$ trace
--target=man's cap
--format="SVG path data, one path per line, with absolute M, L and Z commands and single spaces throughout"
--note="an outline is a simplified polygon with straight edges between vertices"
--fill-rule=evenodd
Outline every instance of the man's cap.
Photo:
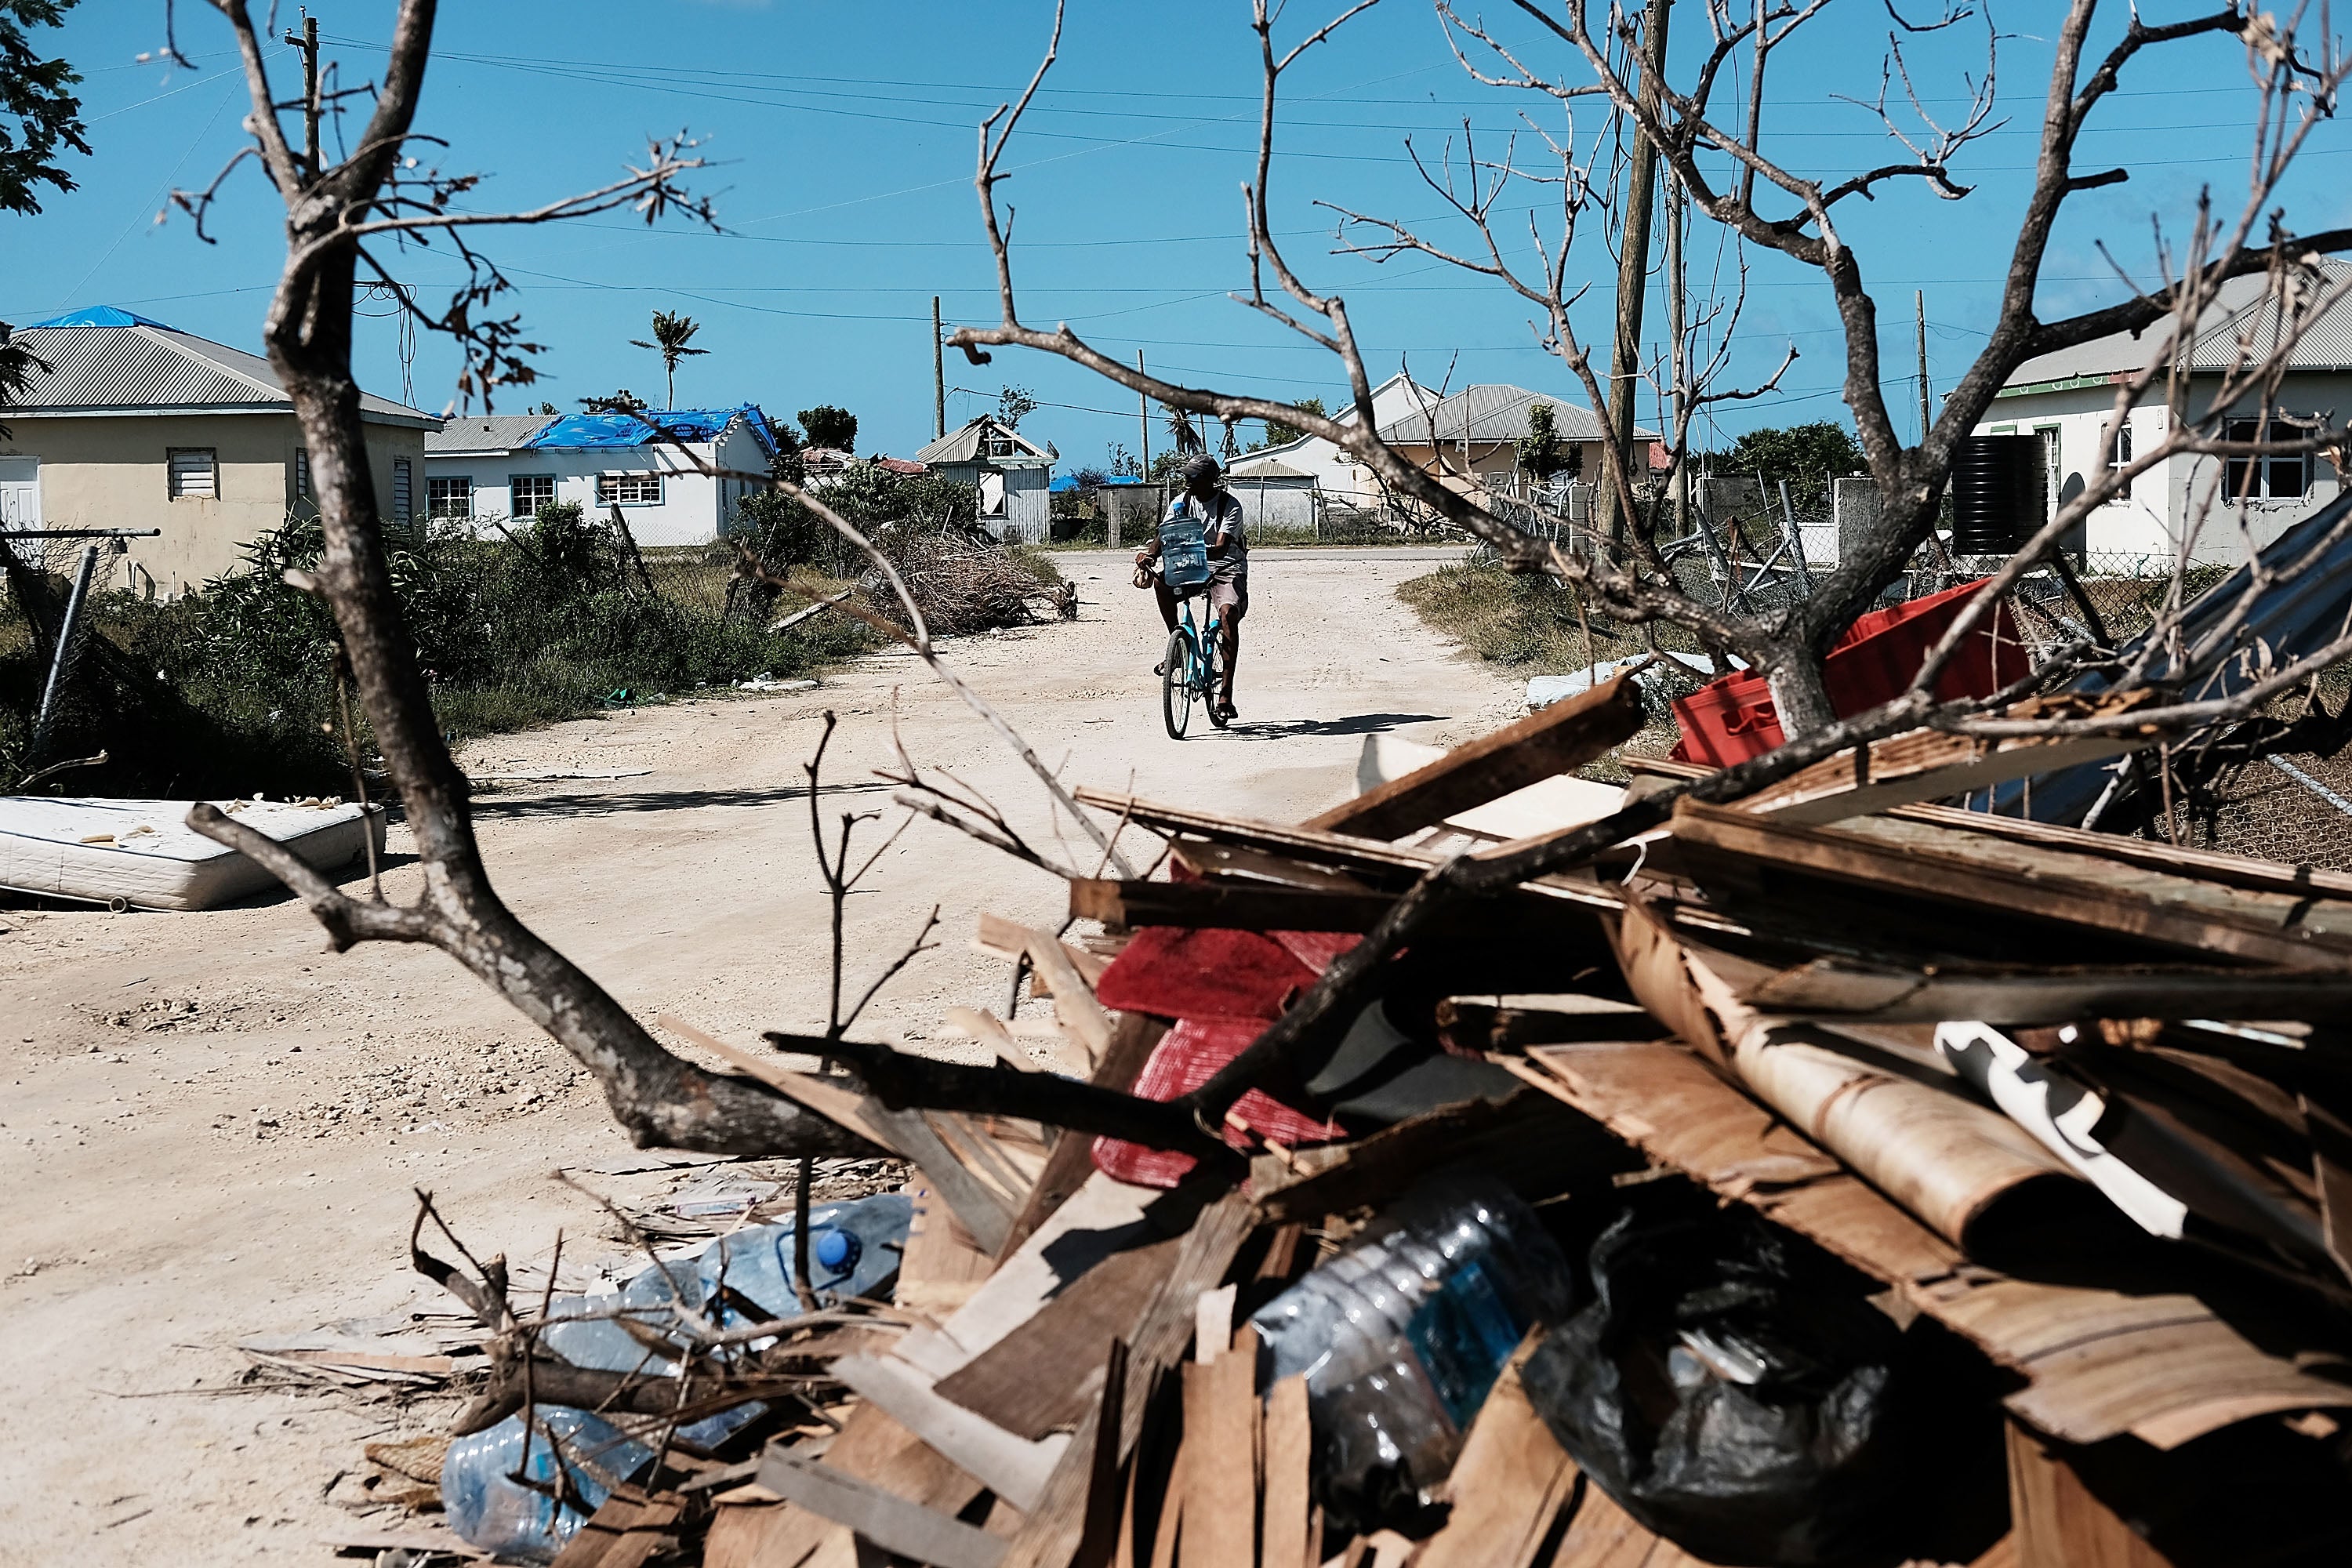
M 1182 474 L 1188 486 L 1194 486 L 1206 482 L 1214 482 L 1221 475 L 1222 471 L 1216 458 L 1205 453 L 1193 455 L 1184 465 Z

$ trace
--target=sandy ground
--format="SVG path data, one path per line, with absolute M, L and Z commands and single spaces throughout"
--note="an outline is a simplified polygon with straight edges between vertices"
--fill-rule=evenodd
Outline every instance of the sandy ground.
M 543 1260 L 559 1227 L 581 1244 L 602 1228 L 596 1207 L 552 1176 L 561 1166 L 625 1199 L 676 1177 L 593 1173 L 631 1155 L 595 1090 L 554 1047 L 437 952 L 374 945 L 333 957 L 300 908 L 281 897 L 200 915 L 0 906 L 0 1037 L 9 1079 L 0 1120 L 0 1331 L 14 1412 L 0 1440 L 0 1563 L 230 1563 L 331 1561 L 321 1537 L 353 1525 L 344 1499 L 362 1441 L 415 1435 L 432 1413 L 328 1393 L 241 1387 L 237 1341 L 450 1307 L 404 1267 L 412 1185 L 426 1185 L 478 1252 Z M 888 759 L 890 714 L 919 763 L 950 769 L 1050 842 L 1042 793 L 1006 748 L 908 656 L 877 655 L 791 697 L 678 702 L 482 742 L 464 759 L 471 772 L 651 769 L 645 777 L 503 787 L 477 802 L 484 851 L 507 899 L 642 1017 L 665 1009 L 747 1044 L 761 1028 L 822 1026 L 825 943 L 802 771 L 828 707 L 842 720 L 824 780 L 825 812 L 887 808 L 871 769 Z M 1234 730 L 1173 742 L 1162 733 L 1150 669 L 1162 632 L 1115 555 L 1062 556 L 1083 597 L 1078 621 L 959 641 L 949 657 L 1070 780 L 1292 821 L 1347 795 L 1363 734 L 1386 730 L 1444 743 L 1515 717 L 1517 687 L 1426 631 L 1392 594 L 1428 557 L 1262 551 Z M 920 821 L 899 837 L 851 902 L 852 979 L 904 943 L 931 903 L 944 906 L 943 942 L 885 991 L 863 1027 L 930 1049 L 950 1005 L 1003 1006 L 1007 968 L 968 945 L 980 910 L 1041 923 L 1060 918 L 1059 880 Z M 416 885 L 393 828 L 394 896 Z

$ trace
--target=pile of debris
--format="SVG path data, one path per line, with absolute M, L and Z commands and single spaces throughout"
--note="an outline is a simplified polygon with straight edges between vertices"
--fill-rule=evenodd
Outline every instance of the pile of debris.
M 1070 619 L 1076 616 L 1075 586 L 983 534 L 955 530 L 932 531 L 902 525 L 881 531 L 875 542 L 895 568 L 934 635 L 966 635 L 1003 627 L 1034 624 L 1048 618 Z M 874 600 L 886 615 L 897 618 L 895 595 L 878 592 Z
M 662 1026 L 908 1163 L 902 1254 L 851 1205 L 809 1209 L 649 1267 L 608 1301 L 509 1302 L 502 1267 L 418 1260 L 491 1329 L 486 1374 L 446 1467 L 506 1431 L 497 1465 L 443 1476 L 442 1500 L 482 1545 L 580 1568 L 682 1560 L 741 1568 L 894 1560 L 968 1568 L 1018 1564 L 1505 1565 L 2302 1563 L 2347 1561 L 2352 1354 L 2352 878 L 1928 804 L 2029 765 L 1998 746 L 1923 732 L 1794 776 L 1729 808 L 1681 799 L 1666 823 L 1580 868 L 1482 899 L 1383 965 L 1381 990 L 1318 1071 L 1265 1080 L 1194 1142 L 1088 1137 L 999 1115 L 917 1110 L 861 1057 L 856 1078 L 806 1071 L 666 1019 Z M 1076 1079 L 1164 1103 L 1197 1088 L 1249 1046 L 1441 858 L 1605 816 L 1620 794 L 1563 776 L 1640 725 L 1629 677 L 1400 773 L 1394 745 L 1368 747 L 1364 793 L 1300 826 L 1085 791 L 1079 798 L 1165 840 L 1165 879 L 1072 880 L 1071 925 L 1054 934 L 983 918 L 980 936 L 1052 1004 L 1050 1023 L 956 1011 L 1002 1065 L 958 1071 L 1030 1088 L 1043 1118 Z M 484 1534 L 482 1488 L 500 1489 L 529 1528 Z M 1692 768 L 1656 763 L 1626 794 Z

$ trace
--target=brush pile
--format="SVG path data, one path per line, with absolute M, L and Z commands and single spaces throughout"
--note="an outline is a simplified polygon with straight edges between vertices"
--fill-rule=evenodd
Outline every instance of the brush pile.
M 974 532 L 953 529 L 937 531 L 898 526 L 886 531 L 877 542 L 900 575 L 934 636 L 957 636 L 1076 616 L 1076 590 L 1047 563 Z M 899 617 L 896 597 L 877 584 L 871 596 L 877 607 L 894 618 Z

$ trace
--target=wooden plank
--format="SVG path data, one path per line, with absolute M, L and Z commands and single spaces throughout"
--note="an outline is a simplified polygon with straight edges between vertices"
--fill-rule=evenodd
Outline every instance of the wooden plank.
M 978 917 L 975 943 L 984 950 L 1003 957 L 1018 959 L 1027 954 L 1030 942 L 1040 934 L 1033 928 L 984 910 Z M 1109 958 L 1067 942 L 1061 942 L 1063 953 L 1089 987 L 1099 983 L 1101 973 L 1108 966 Z
M 1217 843 L 1236 845 L 1338 869 L 1366 873 L 1382 881 L 1392 881 L 1400 872 L 1413 876 L 1444 858 L 1433 852 L 1371 839 L 1194 809 L 1082 786 L 1073 792 L 1078 802 L 1111 812 L 1123 812 L 1140 825 L 1166 832 L 1188 835 Z
M 1086 1049 L 1089 1068 L 1102 1059 L 1109 1046 L 1112 1022 L 1095 996 L 1091 982 L 1081 970 L 1081 959 L 1097 978 L 1108 962 L 1066 946 L 1055 936 L 992 916 L 986 918 L 992 942 L 1021 941 L 1035 973 L 1052 993 L 1055 1013 L 1065 1027 Z
M 1198 1293 L 1222 1281 L 1254 1226 L 1247 1199 L 1231 1194 L 1204 1210 L 1185 1235 L 1159 1295 L 1141 1319 L 1130 1346 L 1125 1404 L 1119 1415 L 1119 1452 L 1123 1464 L 1134 1454 L 1150 1402 L 1149 1392 L 1167 1371 L 1180 1362 L 1195 1329 Z M 1094 1471 L 1095 1415 L 1089 1414 L 1006 1560 L 1006 1568 L 1067 1568 L 1082 1533 Z M 1163 1529 L 1173 1527 L 1176 1509 L 1162 1510 Z
M 870 1100 L 865 1115 L 884 1130 L 890 1142 L 924 1173 L 979 1247 L 994 1256 L 1009 1236 L 1014 1205 L 980 1179 L 943 1142 L 922 1112 L 913 1110 L 891 1111 Z
M 1331 892 L 1360 894 L 1370 890 L 1369 884 L 1360 877 L 1307 864 L 1297 859 L 1238 845 L 1210 842 L 1201 838 L 1181 838 L 1171 845 L 1173 860 L 1206 879 Z
M 1246 1354 L 1219 1353 L 1212 1361 L 1197 1361 L 1181 1367 L 1184 1434 L 1182 1528 L 1177 1552 L 1178 1568 L 1226 1568 L 1256 1563 L 1256 1464 L 1259 1405 L 1255 1391 L 1255 1358 Z M 1201 1317 L 1205 1324 L 1212 1316 L 1206 1302 L 1221 1292 L 1202 1292 Z M 1231 1300 L 1227 1297 L 1216 1317 L 1230 1321 Z
M 1210 1364 L 1228 1353 L 1234 1336 L 1233 1321 L 1238 1293 L 1238 1284 L 1230 1284 L 1200 1292 L 1195 1308 L 1194 1360 L 1201 1364 Z
M 1986 739 L 1919 729 L 1870 743 L 1865 760 L 1851 747 L 1739 801 L 1739 809 L 1793 824 L 1819 825 L 1918 802 L 1934 800 L 2008 781 L 2113 757 L 2148 745 L 2159 737 L 2152 734 Z
M 877 1406 L 860 1403 L 851 1410 L 821 1461 L 827 1468 L 881 1488 L 906 1500 L 951 1518 L 982 1494 L 982 1484 L 910 1434 Z M 762 1507 L 720 1507 L 705 1546 L 706 1568 L 810 1568 L 825 1562 L 857 1568 L 857 1552 L 852 1531 L 825 1516 L 793 1503 L 772 1500 Z M 780 1500 L 781 1495 L 756 1484 L 742 1490 L 763 1499 Z
M 1317 1568 L 1310 1542 L 1312 1446 L 1307 1390 L 1304 1373 L 1279 1381 L 1270 1390 L 1264 1419 L 1263 1568 Z
M 956 1219 L 950 1207 L 935 1194 L 928 1177 L 917 1167 L 903 1189 L 914 1200 L 915 1211 L 895 1293 L 897 1306 L 936 1323 L 960 1310 L 994 1270 L 996 1256 L 980 1247 Z
M 996 1568 L 1007 1553 L 1004 1541 L 830 1467 L 803 1459 L 781 1447 L 771 1446 L 762 1460 L 759 1484 L 804 1509 L 846 1527 L 881 1549 L 940 1568 Z
M 1019 1510 L 1032 1508 L 1068 1441 L 1059 1436 L 1033 1441 L 1010 1433 L 938 1394 L 930 1380 L 893 1355 L 846 1355 L 831 1363 L 829 1375 L 882 1409 L 908 1430 Z
M 1461 1454 L 1444 1487 L 1452 1507 L 1445 1524 L 1430 1539 L 1415 1561 L 1415 1568 L 1530 1568 L 1574 1487 L 1578 1469 L 1535 1410 L 1521 1383 L 1521 1369 L 1543 1336 L 1533 1330 L 1507 1363 L 1465 1436 Z
M 1904 805 L 1889 814 L 1898 818 L 2030 844 L 2255 890 L 2352 900 L 2352 875 L 2305 866 L 2293 866 L 2187 846 L 2162 844 L 2117 833 L 2105 833 L 1936 805 Z
M 1307 820 L 1308 828 L 1391 840 L 1549 777 L 1572 771 L 1638 732 L 1643 721 L 1637 681 L 1630 671 L 1575 697 L 1549 706 L 1513 724 L 1447 752 L 1444 756 Z
M 1036 1072 L 1044 1070 L 1014 1039 L 1003 1022 L 987 1010 L 955 1005 L 947 1011 L 947 1021 L 988 1047 L 1008 1066 L 1019 1071 Z
M 1093 1138 L 1067 1131 L 1056 1139 L 1025 1204 L 1014 1219 L 1003 1256 L 1009 1256 L 1096 1173 L 1092 1161 Z M 1088 1079 L 1094 1085 L 1125 1091 L 1130 1089 L 1168 1026 L 1167 1021 L 1135 1013 L 1115 1013 L 1111 1047 Z
M 1260 931 L 1366 931 L 1370 930 L 1395 902 L 1394 898 L 1372 893 L 1326 892 L 1226 879 L 1168 882 L 1073 879 L 1068 882 L 1071 917 L 1091 919 L 1114 927 L 1161 926 Z
M 1739 1000 L 1761 1011 L 1860 1023 L 1930 1024 L 1962 1018 L 2003 1027 L 2063 1025 L 2087 1017 L 2298 1019 L 2315 1022 L 2352 1022 L 2352 984 L 2341 974 L 2317 971 L 2278 972 L 2192 966 L 2120 966 L 2045 971 L 1906 969 L 1821 958 L 1739 986 Z
M 2008 1423 L 2007 1444 L 2016 1568 L 2171 1568 L 2171 1561 L 2132 1531 L 2127 1522 L 2087 1488 L 2071 1465 L 2051 1446 L 2014 1420 Z
M 1095 1394 L 1094 1373 L 1106 1365 L 1112 1346 L 1134 1332 L 1139 1317 L 1154 1297 L 1181 1245 L 1180 1237 L 1171 1237 L 1108 1257 L 1080 1276 L 1037 1313 L 936 1385 L 941 1394 L 1024 1437 L 1034 1438 L 1074 1426 Z
M 636 1489 L 625 1487 L 615 1490 L 580 1528 L 554 1559 L 550 1568 L 638 1568 L 656 1552 L 677 1546 L 677 1523 L 682 1509 L 677 1500 L 649 1498 Z
M 1767 822 L 1746 812 L 1706 805 L 1686 797 L 1675 804 L 1673 835 L 1689 860 L 1704 850 L 1852 884 L 2007 915 L 2020 912 L 2153 942 L 2188 953 L 2224 953 L 2245 962 L 2305 969 L 2352 967 L 2352 954 L 2301 936 L 2271 930 L 2216 909 L 2166 903 L 2115 888 L 2112 878 L 2097 883 L 2057 874 L 2035 875 L 1917 845 L 1893 845 L 1862 834 Z

